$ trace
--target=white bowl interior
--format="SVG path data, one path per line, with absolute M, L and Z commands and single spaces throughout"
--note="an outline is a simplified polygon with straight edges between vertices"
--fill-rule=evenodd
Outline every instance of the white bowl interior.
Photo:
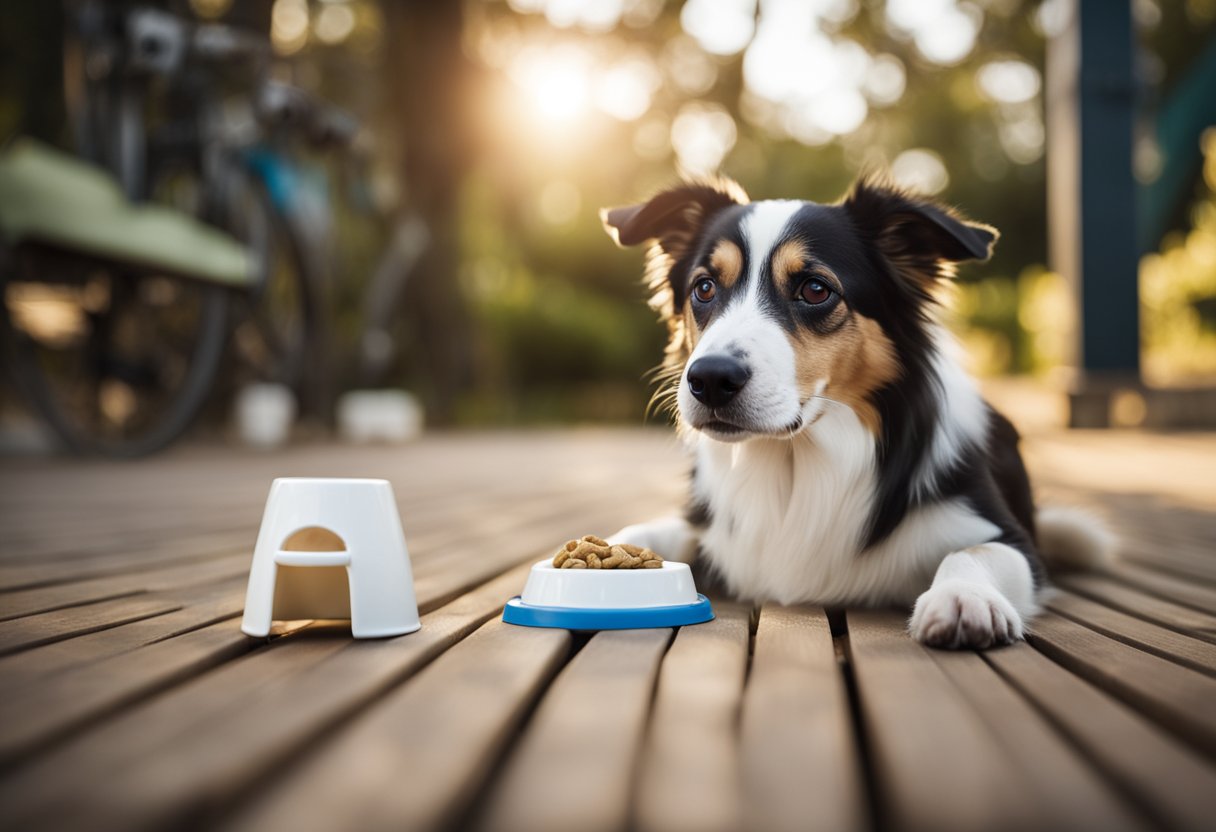
M 690 568 L 687 564 L 667 561 L 658 569 L 561 569 L 553 567 L 551 559 L 534 564 L 531 570 L 521 597 L 523 603 L 534 606 L 609 609 L 662 607 L 697 603 L 698 598 Z

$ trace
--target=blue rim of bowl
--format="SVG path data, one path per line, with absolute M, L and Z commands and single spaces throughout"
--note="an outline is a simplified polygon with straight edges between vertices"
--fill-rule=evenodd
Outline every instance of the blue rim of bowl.
M 704 595 L 698 594 L 696 603 L 658 607 L 630 608 L 586 608 L 535 606 L 523 603 L 519 596 L 510 599 L 504 607 L 502 620 L 507 623 L 523 626 L 583 630 L 639 629 L 683 626 L 707 622 L 713 619 L 714 615 L 710 602 Z

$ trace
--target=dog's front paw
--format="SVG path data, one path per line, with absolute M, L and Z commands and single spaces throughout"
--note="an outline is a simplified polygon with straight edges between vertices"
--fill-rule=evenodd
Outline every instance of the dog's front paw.
M 610 544 L 630 544 L 652 550 L 666 560 L 688 562 L 695 540 L 687 523 L 682 518 L 672 517 L 644 523 L 627 526 L 607 538 Z
M 917 601 L 909 623 L 909 630 L 916 640 L 933 647 L 959 649 L 982 649 L 997 645 L 1008 644 L 1023 638 L 1023 623 L 1019 614 L 1006 598 L 991 586 L 963 581 L 952 581 L 930 587 Z

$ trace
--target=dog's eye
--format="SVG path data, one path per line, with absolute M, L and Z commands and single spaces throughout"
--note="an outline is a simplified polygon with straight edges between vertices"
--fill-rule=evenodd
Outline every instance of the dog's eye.
M 832 295 L 832 290 L 822 281 L 816 278 L 812 278 L 803 282 L 799 289 L 797 297 L 804 302 L 813 305 L 819 305 L 824 303 L 830 299 Z
M 716 284 L 714 280 L 708 277 L 701 277 L 694 285 L 693 293 L 696 300 L 702 303 L 708 303 L 712 301 L 716 294 Z

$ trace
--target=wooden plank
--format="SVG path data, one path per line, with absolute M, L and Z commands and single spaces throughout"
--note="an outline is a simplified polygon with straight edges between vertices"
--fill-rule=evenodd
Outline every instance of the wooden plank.
M 629 801 L 636 775 L 634 763 L 639 753 L 659 665 L 671 637 L 670 629 L 598 632 L 562 671 L 548 691 L 491 791 L 473 827 L 485 830 L 528 830 L 532 832 L 596 832 L 623 829 L 628 821 Z
M 1071 829 L 1131 830 L 1149 828 L 1150 821 L 1099 776 L 1062 736 L 989 665 L 973 652 L 931 651 L 932 658 L 963 694 L 967 701 L 991 730 L 997 742 L 1019 767 L 1029 787 L 1025 798 L 1037 802 L 1051 829 Z M 1020 644 L 993 652 L 1034 651 L 1027 644 Z
M 1096 573 L 1060 576 L 1057 583 L 1061 586 L 1087 598 L 1193 637 L 1216 642 L 1216 616 L 1155 597 Z
M 176 552 L 195 552 L 221 541 L 228 548 L 251 548 L 256 537 L 261 505 L 270 483 L 260 484 L 256 498 L 242 503 L 240 511 L 216 502 L 216 493 L 205 491 L 205 499 L 196 499 L 188 516 L 177 512 L 144 512 L 136 522 L 130 515 L 131 507 L 140 504 L 138 495 L 126 494 L 118 505 L 97 504 L 94 494 L 87 495 L 88 502 L 60 500 L 61 509 L 40 521 L 40 534 L 32 547 L 6 547 L 0 577 L 21 576 L 26 569 L 36 577 L 38 568 L 66 570 L 125 560 L 130 551 L 153 551 L 162 558 L 172 559 Z M 451 512 L 463 510 L 458 502 L 454 507 L 449 493 L 424 493 L 415 498 L 406 487 L 405 497 L 402 515 L 410 520 L 410 529 L 427 526 L 433 516 L 439 526 L 451 519 Z M 187 502 L 191 499 L 181 496 L 200 491 L 190 487 L 173 491 Z M 496 492 L 479 490 L 476 498 L 493 500 Z
M 116 574 L 131 574 L 143 569 L 243 552 L 250 555 L 257 535 L 256 521 L 234 529 L 229 522 L 214 523 L 202 532 L 186 533 L 176 526 L 150 533 L 147 529 L 137 529 L 138 539 L 115 543 L 102 552 L 92 552 L 57 527 L 49 533 L 50 538 L 65 549 L 56 557 L 45 556 L 0 564 L 0 591 L 48 585 Z M 486 531 L 483 524 L 498 522 L 499 513 L 486 511 L 486 505 L 507 494 L 478 492 L 474 499 L 453 499 L 450 494 L 436 495 L 411 507 L 406 524 L 412 549 L 420 543 L 425 551 L 438 542 L 446 542 Z M 550 508 L 561 491 L 553 490 L 535 503 L 539 507 Z M 517 522 L 526 522 L 531 515 L 526 501 L 520 511 L 507 517 Z M 87 524 L 82 534 L 89 533 Z
M 537 494 L 478 494 L 476 500 L 447 498 L 448 503 L 459 503 L 461 511 L 439 518 L 436 509 L 425 516 L 426 524 L 411 523 L 406 533 L 413 562 L 415 581 L 444 569 L 450 549 L 477 543 L 483 548 L 495 549 L 494 540 L 513 540 L 515 534 L 534 526 L 552 527 L 573 515 L 598 508 L 593 494 L 576 492 L 564 488 Z
M 989 725 L 970 704 L 925 648 L 908 637 L 903 614 L 883 611 L 848 612 L 849 651 L 868 742 L 878 800 L 879 825 L 914 831 L 943 832 L 989 829 L 1015 830 L 1053 828 L 1051 815 L 1034 796 L 1033 783 L 1020 766 L 1010 758 Z M 969 661 L 982 661 L 975 653 L 968 653 Z
M 242 634 L 234 621 L 224 621 L 177 637 L 118 655 L 111 660 L 87 665 L 63 673 L 54 679 L 54 684 L 21 688 L 0 699 L 0 765 L 11 764 L 86 725 L 139 700 L 251 650 L 258 644 Z
M 198 593 L 190 593 L 188 605 L 177 611 L 54 643 L 13 655 L 0 658 L 0 697 L 12 690 L 44 680 L 55 673 L 96 662 L 227 619 L 242 615 L 246 582 L 244 577 L 216 584 L 200 587 Z
M 16 828 L 58 828 L 86 826 L 98 830 L 201 825 L 215 818 L 311 742 L 405 679 L 501 610 L 503 599 L 519 589 L 526 573 L 520 568 L 425 616 L 420 632 L 394 639 L 353 641 L 342 628 L 308 637 L 313 628 L 290 636 L 131 709 L 42 756 L 0 784 L 0 801 Z
M 1209 588 L 1216 588 L 1216 560 L 1213 556 L 1212 534 L 1209 529 L 1205 538 L 1198 539 L 1190 535 L 1180 534 L 1167 526 L 1148 533 L 1141 527 L 1134 527 L 1125 536 L 1122 552 L 1124 558 L 1151 569 L 1177 576 L 1183 579 L 1199 582 Z
M 1032 644 L 1054 660 L 1137 708 L 1186 741 L 1210 754 L 1216 754 L 1216 708 L 1211 707 L 1216 700 L 1216 680 L 1148 653 L 1141 651 L 1049 612 L 1037 618 L 1029 635 Z
M 639 765 L 633 825 L 642 830 L 691 830 L 695 832 L 733 832 L 741 828 L 742 815 L 737 728 L 748 659 L 751 607 L 717 600 L 713 622 L 680 628 L 662 663 L 648 735 Z
M 1128 562 L 1118 562 L 1109 570 L 1112 577 L 1127 586 L 1135 588 L 1163 599 L 1181 604 L 1209 614 L 1216 615 L 1216 590 L 1194 582 L 1180 579 Z
M 120 556 L 127 551 L 154 548 L 169 539 L 188 549 L 209 538 L 228 539 L 233 542 L 256 531 L 258 518 L 248 505 L 237 508 L 215 504 L 215 496 L 191 488 L 172 492 L 173 486 L 166 483 L 166 488 L 188 504 L 194 496 L 195 509 L 185 516 L 179 505 L 168 511 L 153 510 L 135 494 L 129 494 L 113 504 L 97 502 L 94 494 L 73 499 L 56 494 L 60 509 L 37 522 L 37 535 L 24 544 L 6 548 L 0 561 L 6 568 L 50 565 L 67 567 Z
M 132 575 L 120 575 L 83 581 L 75 583 L 11 592 L 0 596 L 0 621 L 146 592 L 171 590 L 186 586 L 215 582 L 248 574 L 252 552 L 242 552 L 211 559 L 154 569 Z
M 251 804 L 223 825 L 231 830 L 350 828 L 428 830 L 453 828 L 499 757 L 533 701 L 569 653 L 572 640 L 568 631 L 517 627 L 493 619 L 369 709 L 331 741 L 311 750 L 304 762 L 258 793 Z
M 74 569 L 80 572 L 76 579 L 115 572 L 113 564 L 126 562 L 137 565 L 141 560 L 132 552 L 151 552 L 147 560 L 172 561 L 220 546 L 230 550 L 250 550 L 257 535 L 258 517 L 254 511 L 233 512 L 214 507 L 215 495 L 208 492 L 195 501 L 196 508 L 187 517 L 178 512 L 158 512 L 133 524 L 127 506 L 137 504 L 137 495 L 126 496 L 123 505 L 110 507 L 102 514 L 87 502 L 64 501 L 60 517 L 47 517 L 41 527 L 40 549 L 22 552 L 7 544 L 0 558 L 0 588 L 8 589 L 52 583 L 71 577 Z M 410 484 L 397 488 L 400 511 L 411 546 L 416 537 L 440 530 L 475 528 L 483 518 L 493 518 L 500 514 L 489 509 L 504 500 L 520 501 L 523 497 L 535 497 L 536 505 L 545 505 L 576 492 L 592 495 L 592 489 L 572 489 L 558 477 L 528 486 L 510 478 L 486 479 L 483 475 L 475 492 L 454 484 L 445 490 L 439 483 L 416 483 L 421 494 L 410 496 Z M 193 489 L 178 490 L 181 500 L 188 503 Z M 110 534 L 97 527 L 108 523 L 119 524 Z M 255 506 L 265 499 L 265 487 L 260 487 Z
M 421 570 L 415 573 L 415 587 L 419 598 L 429 598 L 428 605 L 445 603 L 527 558 L 529 562 L 539 561 L 553 552 L 566 540 L 600 529 L 615 529 L 646 510 L 654 511 L 655 503 L 653 495 L 639 490 L 628 498 L 607 503 L 597 493 L 587 497 L 577 495 L 575 500 L 561 503 L 546 524 L 523 528 L 497 541 L 473 543 L 455 552 L 435 570 Z
M 603 500 L 598 494 L 573 491 L 567 488 L 541 495 L 503 494 L 495 500 L 480 500 L 466 505 L 466 511 L 452 521 L 423 535 L 413 534 L 407 538 L 414 561 L 414 575 L 416 582 L 446 570 L 447 554 L 453 547 L 467 547 L 476 542 L 479 549 L 494 552 L 502 547 L 494 545 L 495 540 L 515 540 L 514 535 L 531 527 L 559 528 L 573 516 L 601 514 Z M 563 541 L 553 543 L 554 548 Z
M 1048 599 L 1047 608 L 1063 616 L 1132 646 L 1190 668 L 1216 676 L 1216 644 L 1198 639 L 1158 626 L 1063 590 L 1058 590 Z
M 172 612 L 181 608 L 181 604 L 153 595 L 142 594 L 118 599 L 52 611 L 0 623 L 0 655 L 6 654 L 69 638 Z
M 821 609 L 765 605 L 760 612 L 742 712 L 740 760 L 745 798 L 742 830 L 856 830 L 871 827 L 860 757 L 843 669 L 838 663 L 828 621 Z
M 1049 718 L 1058 729 L 1083 752 L 1088 760 L 1107 776 L 1163 828 L 1207 832 L 1216 813 L 1216 767 L 1164 732 L 1130 707 L 1078 677 L 1036 650 L 1006 649 L 985 652 L 982 657 Z
M 27 679 L 47 675 L 49 665 L 60 673 L 52 679 L 56 689 L 77 688 L 93 694 L 75 699 L 51 696 L 44 706 L 44 712 L 10 744 L 23 741 L 22 750 L 30 747 L 27 737 L 60 736 L 105 714 L 184 679 L 183 667 L 203 667 L 189 664 L 193 642 L 198 639 L 217 661 L 227 655 L 234 655 L 244 639 L 237 630 L 236 621 L 228 625 L 233 643 L 214 644 L 203 634 L 187 640 L 182 657 L 174 653 L 175 639 L 154 645 L 155 649 L 139 649 L 134 658 L 127 658 L 126 651 L 141 647 L 140 639 L 168 639 L 177 633 L 153 630 L 121 632 L 124 628 L 116 628 L 113 638 L 100 646 L 119 659 L 109 661 L 58 645 L 64 652 L 50 657 L 50 662 L 28 662 L 23 669 Z M 222 605 L 228 605 L 235 616 L 243 605 L 243 578 L 238 585 L 234 582 L 206 587 L 222 607 L 211 604 L 211 612 L 229 612 Z M 453 551 L 448 568 L 455 572 L 470 572 L 467 565 L 478 550 L 477 543 L 466 549 Z M 439 600 L 423 586 L 418 591 L 420 609 L 427 611 L 440 607 Z M 526 537 L 515 536 L 511 546 L 499 549 L 499 561 L 512 551 L 516 562 L 520 560 L 520 546 L 529 544 Z M 491 558 L 477 562 L 473 575 L 483 575 L 496 562 Z M 19 699 L 11 711 L 18 714 L 17 705 L 33 705 L 31 694 Z M 196 604 L 211 599 L 192 590 L 190 600 Z M 31 658 L 50 651 L 50 647 L 24 654 Z M 552 533 L 541 530 L 547 545 L 552 544 Z M 64 672 L 74 661 L 82 666 L 71 673 Z M 511 564 L 503 563 L 499 566 L 505 570 Z M 21 688 L 16 681 L 10 687 Z M 535 556 L 525 558 L 530 562 Z
M 136 546 L 126 546 L 118 552 L 67 559 L 43 559 L 33 562 L 0 564 L 0 593 L 115 575 L 130 575 L 146 569 L 187 562 L 203 560 L 237 552 L 251 553 L 257 529 L 243 529 L 239 533 L 214 531 L 191 538 L 168 534 L 165 539 Z
M 580 533 L 586 526 L 605 521 L 622 521 L 631 507 L 629 503 L 595 511 L 581 509 L 584 503 L 581 498 L 576 504 L 550 502 L 546 516 L 549 526 L 529 529 L 503 537 L 508 546 L 480 537 L 469 538 L 446 547 L 443 559 L 433 563 L 422 578 L 417 578 L 415 587 L 420 610 L 425 613 L 441 606 L 460 594 L 526 560 L 539 559 L 541 553 L 557 546 L 565 536 Z M 107 636 L 100 633 L 51 645 L 21 655 L 0 658 L 0 692 L 80 662 L 94 661 L 141 645 L 157 638 L 168 638 L 186 630 L 239 614 L 243 608 L 245 575 L 243 571 L 239 576 L 218 583 L 176 588 L 169 595 L 189 605 L 180 613 L 162 617 L 161 624 L 151 623 L 146 628 L 129 625 L 117 628 Z

